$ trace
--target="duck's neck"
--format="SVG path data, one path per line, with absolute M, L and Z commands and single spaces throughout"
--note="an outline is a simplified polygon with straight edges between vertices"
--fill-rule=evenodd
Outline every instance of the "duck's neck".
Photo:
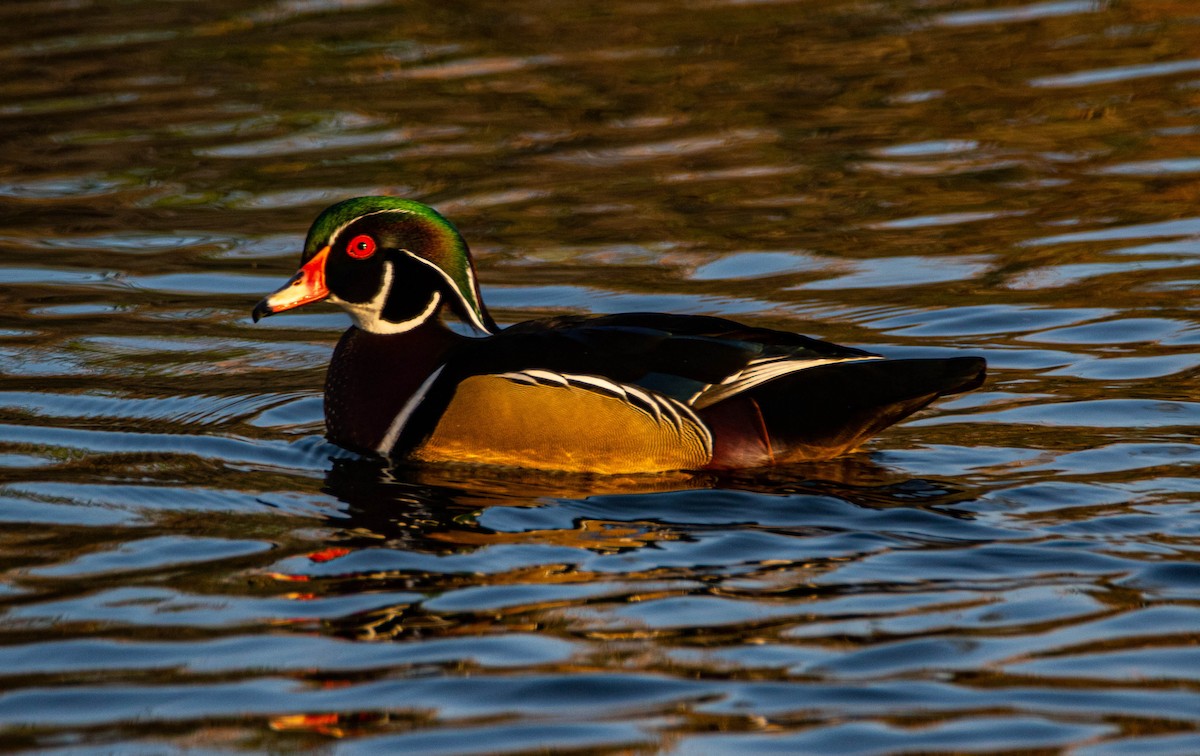
M 448 329 L 435 317 L 411 330 L 394 334 L 376 334 L 352 327 L 344 333 L 335 349 L 326 378 L 324 407 L 328 439 L 337 444 L 356 451 L 386 455 L 390 449 L 380 449 L 396 419 L 435 371 L 442 365 L 448 351 L 466 338 Z

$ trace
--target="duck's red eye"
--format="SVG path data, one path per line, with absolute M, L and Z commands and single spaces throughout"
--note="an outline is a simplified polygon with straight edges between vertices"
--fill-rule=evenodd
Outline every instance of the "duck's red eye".
M 360 259 L 365 259 L 373 255 L 377 248 L 375 240 L 369 235 L 363 234 L 357 236 L 352 239 L 347 246 L 347 254 L 353 258 Z

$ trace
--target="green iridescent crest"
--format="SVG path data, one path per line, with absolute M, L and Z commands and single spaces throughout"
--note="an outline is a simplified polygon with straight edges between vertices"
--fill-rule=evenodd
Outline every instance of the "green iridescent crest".
M 467 245 L 453 224 L 432 208 L 417 201 L 392 197 L 371 196 L 348 199 L 331 206 L 321 213 L 311 226 L 305 244 L 302 261 L 306 262 L 324 248 L 337 243 L 343 232 L 352 227 L 356 230 L 361 228 L 359 221 L 370 223 L 372 232 L 378 236 L 381 245 L 405 250 L 412 256 L 436 269 L 459 296 L 466 319 L 486 333 L 495 330 L 494 324 L 483 306 Z

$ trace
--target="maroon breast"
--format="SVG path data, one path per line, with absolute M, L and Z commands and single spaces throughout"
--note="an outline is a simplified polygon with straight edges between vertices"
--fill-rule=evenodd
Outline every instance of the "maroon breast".
M 394 419 L 425 380 L 440 365 L 446 353 L 460 337 L 438 323 L 425 325 L 401 334 L 374 334 L 352 327 L 344 333 L 335 349 L 326 378 L 324 407 L 328 440 L 345 448 L 361 452 L 378 453 L 378 448 Z

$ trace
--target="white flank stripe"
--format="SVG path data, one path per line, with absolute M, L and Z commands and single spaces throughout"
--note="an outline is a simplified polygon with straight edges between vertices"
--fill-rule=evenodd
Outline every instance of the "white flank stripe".
M 535 369 L 521 371 L 537 380 L 542 381 L 565 387 L 568 385 L 567 379 L 564 375 L 543 370 Z
M 496 375 L 517 383 L 568 388 L 574 387 L 585 390 L 594 391 L 626 402 L 628 406 L 653 418 L 656 423 L 669 423 L 677 432 L 683 434 L 685 425 L 691 424 L 699 435 L 707 453 L 711 456 L 713 444 L 712 434 L 691 407 L 670 397 L 648 392 L 639 387 L 615 382 L 603 377 L 592 375 L 558 373 L 540 369 L 529 369 Z M 407 420 L 406 413 L 412 414 L 407 405 L 396 421 Z M 424 385 L 418 394 L 427 389 Z
M 671 423 L 675 426 L 677 430 L 682 431 L 683 425 L 683 419 L 676 408 L 674 403 L 667 401 L 662 401 L 661 405 Z
M 610 392 L 622 397 L 626 396 L 626 391 L 622 386 L 611 381 L 597 376 L 573 374 L 570 378 L 574 383 L 593 386 L 600 390 Z
M 404 405 L 392 422 L 382 440 L 377 448 L 377 452 L 382 456 L 387 457 L 402 431 L 413 413 L 423 400 L 434 382 L 446 366 L 442 365 L 430 374 Z
M 626 393 L 639 399 L 647 403 L 653 403 L 653 399 L 651 395 L 638 387 L 630 385 L 626 385 L 622 387 Z
M 662 415 L 658 402 L 656 402 L 654 397 L 638 388 L 628 386 L 624 388 L 628 395 L 644 402 L 644 405 L 650 409 L 656 421 L 661 421 Z
M 508 373 L 499 374 L 499 377 L 508 379 L 508 380 L 526 385 L 538 385 L 537 380 L 528 374 L 521 372 L 506 372 Z
M 540 369 L 530 369 L 498 375 L 514 382 L 528 384 L 534 382 L 538 385 L 568 388 L 574 387 L 601 392 L 625 401 L 631 408 L 650 416 L 658 423 L 668 422 L 681 434 L 686 423 L 692 423 L 700 434 L 707 450 L 711 455 L 712 437 L 706 426 L 689 406 L 670 397 L 648 392 L 639 387 L 615 382 L 603 377 L 592 375 L 557 373 Z

